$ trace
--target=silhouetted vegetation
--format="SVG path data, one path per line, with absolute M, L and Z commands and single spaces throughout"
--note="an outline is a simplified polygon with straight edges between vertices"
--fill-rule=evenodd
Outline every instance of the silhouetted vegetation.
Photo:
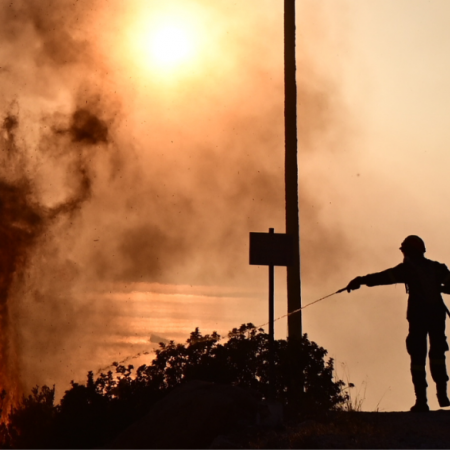
M 13 409 L 0 430 L 3 448 L 93 448 L 107 445 L 118 433 L 147 413 L 153 404 L 180 384 L 194 379 L 229 384 L 258 391 L 264 396 L 269 395 L 268 372 L 268 335 L 250 323 L 230 331 L 227 342 L 221 343 L 218 333 L 203 336 L 197 327 L 185 344 L 161 343 L 151 364 L 139 367 L 135 372 L 133 365 L 125 366 L 114 363 L 115 372 L 101 373 L 96 379 L 92 371 L 88 373 L 86 384 L 71 383 L 72 387 L 66 391 L 59 404 L 54 404 L 55 387 L 37 387 Z M 325 360 L 326 350 L 308 340 L 306 333 L 301 340 L 289 342 L 285 340 L 276 340 L 274 349 L 276 368 L 275 396 L 293 411 L 338 409 L 348 398 L 343 381 L 333 381 L 333 359 Z

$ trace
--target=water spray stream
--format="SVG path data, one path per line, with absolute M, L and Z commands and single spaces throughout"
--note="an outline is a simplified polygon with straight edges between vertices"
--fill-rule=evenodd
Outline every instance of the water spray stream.
M 155 353 L 156 349 L 151 349 L 150 351 L 140 352 L 135 355 L 126 357 L 126 358 L 118 362 L 114 362 L 110 365 L 106 367 L 98 369 L 96 373 L 98 375 L 102 372 L 113 367 L 117 367 L 118 365 L 122 365 L 126 363 L 143 355 L 147 355 L 151 353 Z M 342 289 L 315 300 L 296 310 L 278 317 L 274 319 L 274 323 L 275 322 L 283 318 L 287 317 L 300 311 L 312 305 L 335 295 L 343 292 L 347 289 L 342 287 Z M 269 324 L 269 321 L 263 324 L 256 327 L 258 329 Z M 218 339 L 215 339 L 216 343 L 226 338 L 227 337 L 223 336 Z
M 343 288 L 333 293 L 326 296 L 322 297 L 307 304 L 306 305 L 291 312 L 274 319 L 274 323 L 275 322 L 283 318 L 288 317 L 303 310 L 304 309 L 312 305 L 328 298 L 335 295 L 345 291 L 346 289 L 347 288 Z M 258 328 L 260 328 L 264 326 L 269 324 L 269 322 L 267 322 L 257 327 Z

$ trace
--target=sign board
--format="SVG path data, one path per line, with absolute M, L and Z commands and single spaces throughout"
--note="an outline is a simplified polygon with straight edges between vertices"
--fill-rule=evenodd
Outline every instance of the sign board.
M 250 265 L 289 266 L 293 264 L 294 253 L 293 248 L 293 241 L 292 236 L 286 234 L 276 233 L 262 233 L 250 232 Z

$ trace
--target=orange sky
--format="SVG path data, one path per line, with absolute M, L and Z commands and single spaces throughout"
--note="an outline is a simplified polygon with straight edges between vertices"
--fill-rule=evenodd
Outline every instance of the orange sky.
M 186 0 L 174 1 L 129 0 L 105 2 L 18 2 L 0 5 L 1 22 L 10 24 L 0 34 L 1 113 L 19 118 L 14 137 L 18 158 L 3 157 L 1 177 L 13 183 L 26 177 L 34 188 L 33 201 L 47 209 L 66 201 L 79 188 L 80 173 L 73 170 L 77 162 L 91 180 L 91 193 L 74 215 L 61 215 L 29 253 L 24 279 L 16 280 L 9 306 L 25 385 L 58 383 L 60 394 L 72 377 L 80 381 L 87 371 L 151 348 L 150 334 L 182 340 L 198 325 L 206 334 L 216 329 L 222 334 L 244 322 L 263 323 L 267 320 L 267 268 L 248 266 L 248 233 L 273 227 L 280 233 L 284 230 L 283 151 L 283 66 L 282 1 L 276 0 L 249 2 Z M 343 287 L 353 277 L 396 265 L 401 259 L 399 244 L 408 233 L 424 237 L 430 258 L 445 262 L 450 254 L 450 243 L 447 239 L 446 174 L 450 128 L 446 124 L 449 95 L 450 47 L 449 6 L 447 1 L 403 0 L 297 0 L 300 201 L 303 298 L 304 304 Z M 366 390 L 363 409 L 404 410 L 414 401 L 406 349 L 406 296 L 402 285 L 340 294 L 304 311 L 304 331 L 335 358 L 339 376 Z M 82 107 L 94 112 L 108 127 L 108 143 L 80 149 L 63 136 L 73 110 Z M 185 39 L 192 39 L 190 54 L 178 63 L 162 64 L 152 53 L 152 36 L 163 26 L 182 27 Z M 276 316 L 286 313 L 285 269 L 276 268 Z M 276 323 L 277 337 L 285 337 L 285 320 Z M 4 156 L 12 137 L 3 135 Z M 430 407 L 437 407 L 431 385 Z

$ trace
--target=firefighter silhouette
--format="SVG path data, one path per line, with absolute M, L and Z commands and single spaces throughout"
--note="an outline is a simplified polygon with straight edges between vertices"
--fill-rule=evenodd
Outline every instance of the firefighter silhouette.
M 449 350 L 445 333 L 445 326 L 446 314 L 450 314 L 442 299 L 441 293 L 450 293 L 450 272 L 446 265 L 425 258 L 424 254 L 426 250 L 424 242 L 419 236 L 410 235 L 402 243 L 400 249 L 404 256 L 404 260 L 401 264 L 381 272 L 371 274 L 353 279 L 346 288 L 348 292 L 359 289 L 361 285 L 374 286 L 404 283 L 409 294 L 407 313 L 407 319 L 409 323 L 409 333 L 406 340 L 406 345 L 411 361 L 411 372 L 416 398 L 416 404 L 411 408 L 411 412 L 425 412 L 429 411 L 427 400 L 426 362 L 427 350 L 427 335 L 430 343 L 429 356 L 431 376 L 436 384 L 438 402 L 441 407 L 450 406 L 450 401 L 447 396 L 447 382 L 449 378 L 446 369 L 445 352 Z

